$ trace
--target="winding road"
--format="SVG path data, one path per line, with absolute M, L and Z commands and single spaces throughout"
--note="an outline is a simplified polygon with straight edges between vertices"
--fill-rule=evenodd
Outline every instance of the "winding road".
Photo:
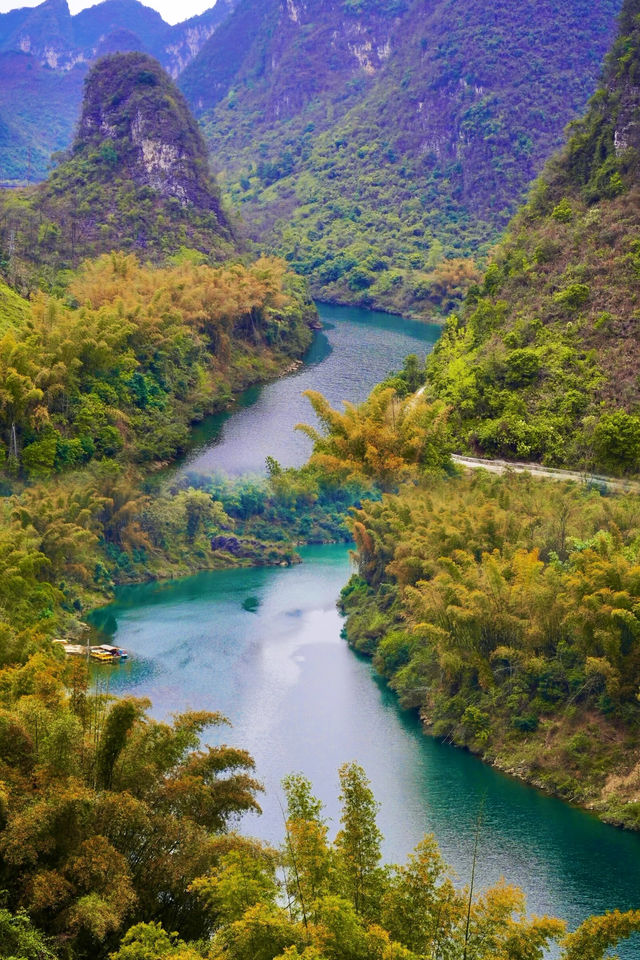
M 481 469 L 498 474 L 509 472 L 522 473 L 526 472 L 538 477 L 554 479 L 559 481 L 568 480 L 593 485 L 612 492 L 625 493 L 640 493 L 640 481 L 620 478 L 586 472 L 547 467 L 537 463 L 507 461 L 498 459 L 489 459 L 453 454 L 451 459 L 459 466 L 470 470 Z M 414 402 L 424 393 L 426 386 L 417 389 L 414 395 Z
M 535 476 L 559 480 L 569 480 L 597 486 L 613 492 L 630 493 L 640 493 L 640 482 L 591 473 L 546 467 L 536 463 L 516 462 L 478 458 L 454 454 L 451 459 L 459 466 L 469 469 L 484 469 L 490 472 L 500 474 L 508 472 L 522 473 L 527 472 Z

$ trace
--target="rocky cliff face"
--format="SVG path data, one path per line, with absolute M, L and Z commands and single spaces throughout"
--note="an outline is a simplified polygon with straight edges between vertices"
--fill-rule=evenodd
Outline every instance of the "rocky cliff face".
M 160 261 L 182 247 L 194 248 L 214 261 L 233 249 L 230 228 L 221 208 L 217 187 L 209 172 L 207 152 L 201 133 L 182 96 L 158 63 L 146 55 L 135 52 L 104 57 L 92 68 L 85 85 L 85 95 L 76 137 L 69 155 L 42 185 L 24 192 L 0 195 L 0 260 L 10 264 L 16 282 L 28 288 L 34 281 L 36 264 L 44 277 L 63 267 L 76 265 L 81 259 L 114 249 L 134 250 L 146 259 Z
M 253 90 L 252 100 L 260 103 L 264 120 L 282 120 L 296 113 L 314 97 L 344 90 L 345 84 L 362 74 L 368 77 L 374 75 L 389 57 L 391 35 L 399 15 L 406 7 L 404 0 L 393 3 L 346 4 L 341 0 L 326 0 L 321 4 L 300 0 L 240 0 L 233 12 L 181 76 L 180 85 L 195 110 L 202 113 L 212 108 L 228 95 L 230 86 Z
M 4 49 L 13 50 L 32 55 L 42 64 L 54 69 L 70 69 L 80 60 L 82 55 L 75 47 L 70 12 L 66 0 L 46 0 L 42 5 L 34 9 L 24 8 L 24 18 L 11 32 L 1 45 Z
M 201 134 L 183 98 L 155 61 L 142 53 L 104 57 L 94 66 L 86 82 L 83 106 L 73 150 L 77 157 L 93 151 L 114 151 L 113 170 L 141 187 L 148 186 L 161 197 L 175 198 L 183 205 L 189 204 L 213 211 L 221 217 L 218 197 L 209 175 L 207 151 Z
M 106 0 L 71 16 L 66 0 L 47 0 L 37 7 L 19 9 L 0 15 L 0 183 L 43 179 L 52 152 L 69 145 L 80 108 L 82 81 L 92 63 L 102 56 L 116 52 L 141 51 L 155 56 L 173 77 L 178 76 L 233 8 L 234 0 L 220 0 L 204 14 L 173 26 L 168 25 L 156 11 L 135 0 Z
M 172 77 L 177 78 L 197 55 L 206 42 L 230 14 L 235 5 L 235 0 L 216 0 L 215 6 L 204 13 L 172 27 L 163 35 L 160 47 L 156 54 Z

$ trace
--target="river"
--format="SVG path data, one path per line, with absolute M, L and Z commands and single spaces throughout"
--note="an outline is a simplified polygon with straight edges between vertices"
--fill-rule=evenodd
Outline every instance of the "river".
M 311 449 L 310 439 L 294 428 L 298 422 L 313 422 L 314 416 L 308 401 L 300 395 L 307 389 L 319 391 L 334 405 L 340 405 L 342 401 L 361 402 L 386 375 L 401 367 L 404 359 L 411 352 L 424 357 L 431 350 L 441 331 L 441 327 L 383 313 L 355 308 L 318 305 L 324 329 L 317 333 L 300 369 L 295 374 L 264 386 L 252 387 L 240 395 L 231 410 L 208 418 L 194 429 L 190 451 L 176 470 L 181 473 L 209 473 L 218 471 L 235 474 L 264 472 L 266 456 L 273 456 L 284 466 L 301 466 L 307 459 Z
M 338 823 L 337 770 L 342 762 L 355 759 L 365 767 L 381 806 L 379 822 L 385 837 L 384 853 L 387 860 L 401 861 L 425 832 L 433 832 L 462 882 L 468 880 L 477 812 L 484 801 L 479 870 L 483 886 L 503 878 L 524 888 L 530 911 L 561 916 L 574 926 L 590 913 L 640 906 L 640 837 L 605 826 L 589 814 L 570 807 L 497 772 L 466 753 L 424 736 L 415 717 L 401 712 L 393 696 L 373 674 L 369 663 L 351 652 L 340 637 L 341 620 L 334 604 L 351 570 L 346 546 L 306 547 L 303 565 L 288 569 L 275 568 L 204 573 L 181 581 L 124 588 L 114 603 L 93 614 L 93 623 L 133 653 L 132 662 L 117 668 L 99 668 L 98 676 L 113 692 L 149 696 L 158 718 L 186 708 L 221 710 L 234 726 L 211 737 L 247 748 L 256 759 L 258 777 L 266 784 L 262 817 L 246 816 L 242 829 L 273 842 L 282 835 L 280 779 L 296 769 L 310 776 L 335 829 Z M 219 445 L 204 440 L 183 470 L 259 469 L 262 464 L 251 445 L 279 424 L 277 397 L 287 397 L 290 408 L 280 412 L 289 425 L 302 418 L 299 392 L 309 386 L 325 391 L 335 403 L 341 395 L 358 400 L 368 391 L 367 375 L 378 379 L 399 362 L 394 350 L 424 352 L 434 332 L 421 330 L 419 340 L 391 318 L 374 318 L 371 330 L 362 311 L 341 311 L 330 310 L 331 327 L 316 339 L 308 366 L 294 376 L 255 392 L 234 416 L 218 422 Z M 281 431 L 267 448 L 286 464 L 304 458 L 304 450 Z M 624 960 L 640 960 L 640 940 L 618 950 Z M 350 364 L 346 371 L 339 362 L 343 345 Z M 363 362 L 363 342 L 371 345 L 371 355 Z M 262 428 L 254 427 L 250 412 L 258 414 Z

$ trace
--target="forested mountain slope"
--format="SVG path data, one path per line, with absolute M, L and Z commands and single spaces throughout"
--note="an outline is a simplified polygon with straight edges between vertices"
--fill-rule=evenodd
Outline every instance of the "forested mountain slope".
M 82 88 L 85 72 L 81 66 L 65 72 L 54 71 L 40 63 L 29 54 L 17 51 L 0 52 L 0 187 L 20 185 L 44 179 L 49 169 L 52 154 L 68 147 L 73 135 L 73 131 L 82 97 Z
M 132 53 L 104 57 L 94 67 L 87 81 L 81 119 L 71 153 L 43 184 L 21 191 L 12 191 L 0 196 L 0 250 L 5 272 L 13 284 L 28 290 L 36 282 L 52 283 L 58 270 L 77 265 L 82 259 L 115 249 L 136 252 L 144 258 L 159 261 L 186 245 L 216 260 L 233 249 L 230 229 L 220 205 L 218 190 L 209 173 L 207 153 L 201 134 L 181 94 L 157 62 L 144 54 Z
M 45 0 L 38 7 L 13 10 L 0 16 L 0 184 L 39 180 L 45 176 L 52 152 L 67 148 L 72 138 L 82 99 L 82 82 L 92 62 L 109 53 L 131 51 L 146 52 L 156 57 L 174 78 L 180 73 L 233 8 L 233 0 L 220 0 L 203 14 L 173 26 L 166 23 L 157 11 L 135 0 L 105 0 L 72 16 L 65 0 Z
M 583 0 L 480 4 L 468 0 L 302 3 L 297 0 L 243 0 L 180 77 L 180 84 L 194 108 L 202 114 L 216 166 L 256 235 L 272 234 L 274 247 L 288 256 L 297 269 L 311 277 L 315 293 L 323 298 L 418 310 L 426 315 L 449 308 L 475 277 L 469 258 L 482 257 L 498 236 L 546 158 L 559 145 L 566 123 L 580 114 L 597 83 L 601 63 L 613 37 L 619 0 L 592 5 Z
M 461 317 L 451 319 L 429 362 L 430 392 L 451 404 L 453 425 L 461 445 L 487 454 L 622 472 L 637 472 L 640 466 L 640 351 L 638 332 L 640 257 L 640 3 L 636 0 L 627 0 L 621 19 L 621 32 L 608 59 L 604 80 L 583 119 L 574 126 L 567 146 L 547 167 L 498 249 L 480 287 L 471 293 Z

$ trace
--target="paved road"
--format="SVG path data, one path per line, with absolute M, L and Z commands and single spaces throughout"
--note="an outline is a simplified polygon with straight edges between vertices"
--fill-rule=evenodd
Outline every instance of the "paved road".
M 452 455 L 453 461 L 460 466 L 470 469 L 484 469 L 490 472 L 501 474 L 510 471 L 518 473 L 528 472 L 536 476 L 560 480 L 571 480 L 606 487 L 609 491 L 622 492 L 640 493 L 640 482 L 601 475 L 546 467 L 536 463 L 515 462 L 477 458 L 458 455 Z
M 628 493 L 640 493 L 640 482 L 584 472 L 546 467 L 536 463 L 515 462 L 493 459 L 477 458 L 454 454 L 452 458 L 455 463 L 462 467 L 469 469 L 484 469 L 492 473 L 502 474 L 508 471 L 519 473 L 528 472 L 535 476 L 559 480 L 571 480 L 586 484 L 588 483 L 603 487 L 610 491 Z M 413 403 L 424 393 L 427 387 L 423 386 L 416 391 Z

